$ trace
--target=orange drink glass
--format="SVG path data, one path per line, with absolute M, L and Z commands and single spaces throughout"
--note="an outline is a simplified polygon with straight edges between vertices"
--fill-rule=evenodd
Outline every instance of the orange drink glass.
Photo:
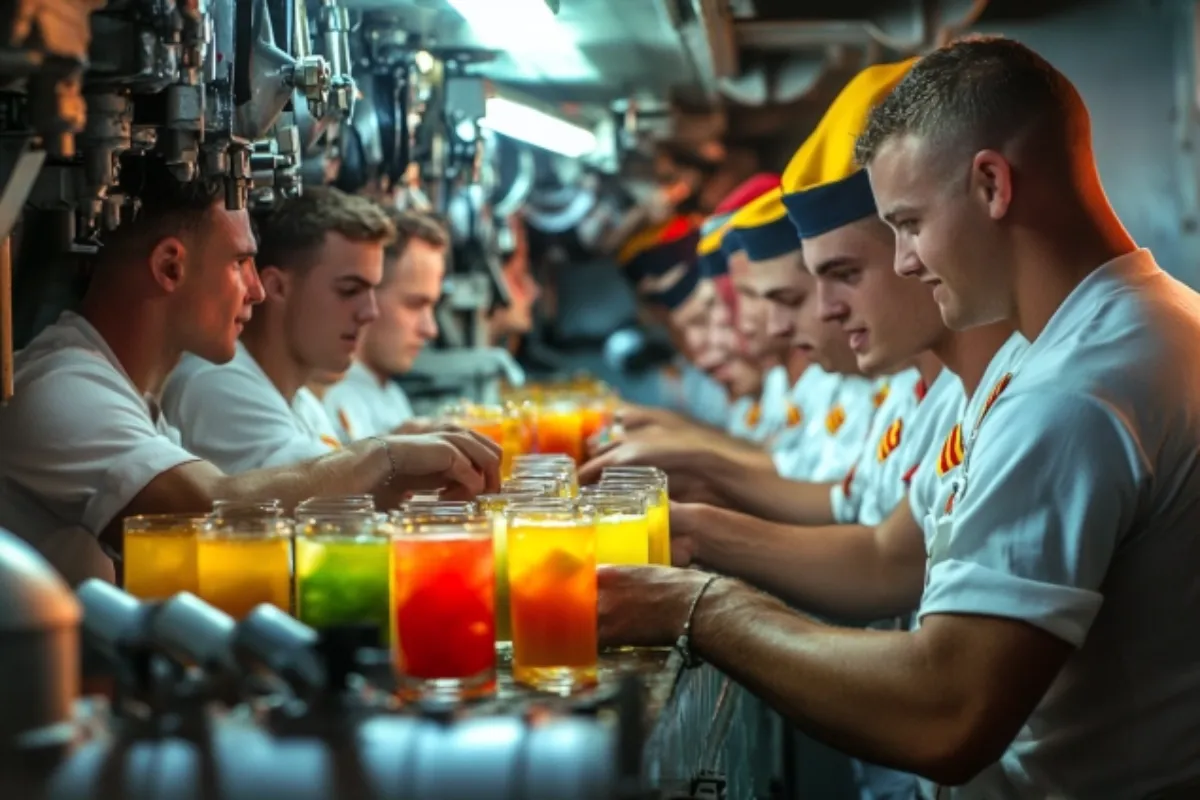
M 575 403 L 559 402 L 541 408 L 538 415 L 536 433 L 536 446 L 539 453 L 546 454 L 562 454 L 570 456 L 575 463 L 581 463 L 584 457 L 584 442 L 581 415 Z
M 595 516 L 591 509 L 553 501 L 538 501 L 510 505 L 507 517 L 507 549 L 513 648 L 513 679 L 538 689 L 563 693 L 595 683 L 598 656 Z
M 670 566 L 671 562 L 670 543 L 669 498 L 667 475 L 654 467 L 617 467 L 604 469 L 599 486 L 619 487 L 632 491 L 635 486 L 649 492 L 647 512 L 649 523 L 650 547 L 650 563 Z
M 491 523 L 486 517 L 444 517 L 405 522 L 394 534 L 392 546 L 392 584 L 395 655 L 402 696 L 409 698 L 436 697 L 459 699 L 491 694 L 495 689 L 495 577 Z
M 139 515 L 125 518 L 123 522 L 123 551 L 124 587 L 127 592 L 141 599 L 165 599 L 179 592 L 197 592 L 197 537 L 208 524 L 208 517 L 197 515 Z
M 197 543 L 197 593 L 199 597 L 236 619 L 244 618 L 257 605 L 268 603 L 288 613 L 291 608 L 292 520 L 275 517 L 230 517 L 214 520 L 199 536 Z

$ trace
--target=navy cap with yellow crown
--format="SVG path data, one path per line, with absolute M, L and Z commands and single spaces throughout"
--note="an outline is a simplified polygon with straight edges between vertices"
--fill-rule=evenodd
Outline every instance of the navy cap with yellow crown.
M 865 128 L 869 112 L 884 99 L 911 69 L 918 59 L 914 58 L 902 62 L 874 65 L 862 71 L 847 84 L 833 102 L 814 131 L 797 151 L 784 171 L 782 181 L 782 201 L 800 239 L 812 238 L 876 214 L 877 210 L 867 174 L 856 162 L 854 152 L 856 140 Z
M 777 189 L 764 194 L 747 204 L 734 215 L 732 225 L 738 241 L 751 261 L 764 261 L 800 250 L 801 246 L 795 229 L 788 219 L 787 210 L 783 203 L 781 190 Z
M 732 213 L 720 215 L 715 215 L 709 218 L 701 229 L 702 236 L 697 247 L 697 254 L 699 262 L 699 271 L 702 278 L 714 278 L 728 272 L 726 257 L 722 250 L 722 244 L 725 236 L 731 225 Z

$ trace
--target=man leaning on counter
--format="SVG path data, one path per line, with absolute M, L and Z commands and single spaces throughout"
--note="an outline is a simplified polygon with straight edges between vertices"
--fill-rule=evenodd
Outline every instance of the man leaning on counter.
M 235 356 L 238 336 L 265 294 L 255 267 L 257 248 L 247 212 L 225 210 L 221 183 L 179 184 L 159 158 L 127 156 L 120 176 L 143 200 L 139 216 L 106 235 L 86 294 L 78 310 L 65 312 L 15 357 L 15 397 L 0 412 L 0 524 L 30 542 L 71 581 L 114 574 L 111 557 L 121 554 L 121 520 L 128 515 L 151 513 L 208 513 L 214 499 L 255 500 L 278 498 L 288 509 L 312 494 L 377 493 L 383 503 L 395 502 L 406 491 L 446 486 L 459 495 L 497 487 L 499 448 L 474 433 L 454 430 L 415 436 L 377 436 L 299 463 L 231 476 L 181 445 L 179 433 L 163 416 L 160 404 L 163 385 L 185 352 L 226 364 Z

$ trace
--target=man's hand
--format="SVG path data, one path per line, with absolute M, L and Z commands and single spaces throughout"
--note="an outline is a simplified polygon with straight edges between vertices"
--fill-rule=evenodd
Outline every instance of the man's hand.
M 619 645 L 654 647 L 672 645 L 682 632 L 691 603 L 709 576 L 703 572 L 663 567 L 599 566 L 597 570 L 599 639 L 602 646 Z
M 701 559 L 701 542 L 705 524 L 710 524 L 709 513 L 712 507 L 704 504 L 671 502 L 670 506 L 671 548 L 672 565 L 683 568 L 693 566 L 696 561 Z
M 598 479 L 605 467 L 638 465 L 659 467 L 670 475 L 697 470 L 697 456 L 710 450 L 701 438 L 684 433 L 656 427 L 633 434 L 595 457 L 581 467 L 579 473 L 580 483 L 591 483 Z
M 460 429 L 455 426 L 443 424 L 427 417 L 414 417 L 405 421 L 392 432 L 393 435 L 408 435 L 423 434 Z
M 653 426 L 670 429 L 675 428 L 687 428 L 692 427 L 688 421 L 678 414 L 667 409 L 624 403 L 615 411 L 626 431 L 634 431 Z
M 467 499 L 484 492 L 495 492 L 499 487 L 500 447 L 482 435 L 462 429 L 447 429 L 439 432 L 417 435 L 386 437 L 390 455 L 395 468 L 395 475 L 389 487 L 392 491 L 403 492 L 443 489 L 442 496 L 447 499 Z

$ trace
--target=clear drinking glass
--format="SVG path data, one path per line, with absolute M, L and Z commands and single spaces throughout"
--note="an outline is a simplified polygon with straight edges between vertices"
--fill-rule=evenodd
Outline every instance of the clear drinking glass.
M 459 699 L 491 694 L 495 689 L 495 574 L 491 523 L 486 516 L 434 517 L 406 521 L 396 529 L 392 542 L 393 618 L 396 665 L 402 694 L 406 698 L 435 697 Z

